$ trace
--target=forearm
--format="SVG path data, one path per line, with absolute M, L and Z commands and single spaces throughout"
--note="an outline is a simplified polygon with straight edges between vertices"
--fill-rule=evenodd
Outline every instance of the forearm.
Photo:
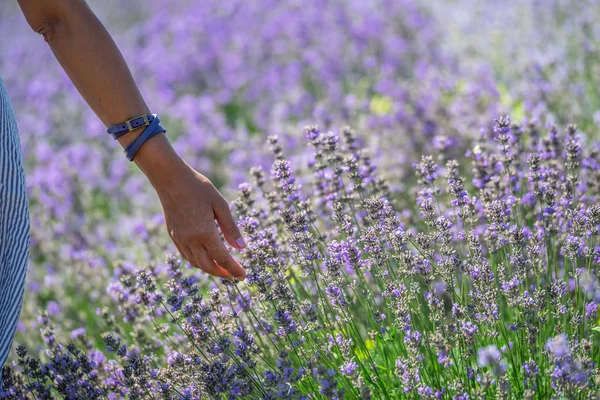
M 106 126 L 121 123 L 127 119 L 150 112 L 136 84 L 122 55 L 106 29 L 83 0 L 18 0 L 25 15 L 32 28 L 44 37 L 61 65 L 87 103 Z M 134 160 L 152 181 L 156 173 L 166 167 L 163 163 L 182 162 L 176 155 L 165 137 L 161 134 L 144 145 Z M 119 142 L 124 148 L 141 133 L 138 129 L 119 138 Z

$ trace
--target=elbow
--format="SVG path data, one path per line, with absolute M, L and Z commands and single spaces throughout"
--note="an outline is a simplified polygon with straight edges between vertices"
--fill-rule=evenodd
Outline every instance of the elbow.
M 43 36 L 46 42 L 52 42 L 56 36 L 57 26 L 60 25 L 62 17 L 65 12 L 65 7 L 66 3 L 62 0 L 18 0 L 26 20 L 32 30 Z
M 56 40 L 58 36 L 62 35 L 68 24 L 79 17 L 89 9 L 85 0 L 18 0 L 28 23 L 33 30 L 44 37 L 44 40 L 50 44 Z
M 36 32 L 42 36 L 47 43 L 51 43 L 55 39 L 56 35 L 57 26 L 59 23 L 58 19 L 53 18 L 51 19 L 44 20 L 38 24 L 32 25 L 32 29 Z

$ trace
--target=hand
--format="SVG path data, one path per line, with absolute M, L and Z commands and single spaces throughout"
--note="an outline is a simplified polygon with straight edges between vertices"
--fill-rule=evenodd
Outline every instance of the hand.
M 241 266 L 231 255 L 223 243 L 219 234 L 215 223 L 216 219 L 228 243 L 234 248 L 243 249 L 246 245 L 234 220 L 227 202 L 213 185 L 209 179 L 186 165 L 181 172 L 173 176 L 172 182 L 166 187 L 162 187 L 157 190 L 163 209 L 167 228 L 172 239 L 182 256 L 194 266 L 211 275 L 224 278 L 229 277 L 240 279 L 245 279 L 246 275 L 244 270 Z
M 231 255 L 222 241 L 215 223 L 217 221 L 228 243 L 235 248 L 242 250 L 246 245 L 230 211 L 228 203 L 210 181 L 187 164 L 175 153 L 164 135 L 159 135 L 146 143 L 136 157 L 136 162 L 144 172 L 156 190 L 162 205 L 168 232 L 182 256 L 193 266 L 211 275 L 224 278 L 231 277 L 244 280 L 246 276 L 244 269 Z

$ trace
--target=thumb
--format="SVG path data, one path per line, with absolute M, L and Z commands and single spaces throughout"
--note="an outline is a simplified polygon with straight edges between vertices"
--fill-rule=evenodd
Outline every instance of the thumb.
M 234 219 L 227 203 L 223 198 L 213 206 L 213 210 L 218 223 L 225 238 L 231 246 L 240 250 L 246 248 L 246 243 L 242 236 L 240 231 Z

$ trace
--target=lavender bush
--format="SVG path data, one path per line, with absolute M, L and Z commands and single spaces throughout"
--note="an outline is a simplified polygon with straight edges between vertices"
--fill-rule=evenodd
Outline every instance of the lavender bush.
M 382 177 L 389 178 L 390 192 L 403 192 L 412 174 L 410 167 L 420 153 L 441 150 L 459 157 L 476 130 L 495 115 L 497 101 L 493 81 L 485 71 L 461 70 L 458 56 L 445 51 L 439 25 L 426 5 L 418 1 L 357 0 L 343 3 L 314 1 L 298 3 L 261 0 L 252 2 L 192 1 L 179 0 L 151 2 L 111 0 L 90 3 L 114 35 L 151 107 L 162 115 L 174 145 L 192 166 L 209 177 L 229 199 L 252 165 L 261 165 L 268 170 L 270 161 L 264 144 L 268 132 L 278 133 L 291 161 L 301 166 L 307 162 L 299 126 L 315 122 L 325 127 L 349 123 L 364 133 L 358 141 L 373 150 L 372 159 L 382 167 Z M 173 250 L 163 229 L 159 203 L 144 177 L 129 165 L 96 118 L 86 107 L 42 40 L 30 30 L 14 2 L 0 2 L 0 69 L 17 113 L 25 162 L 32 220 L 32 254 L 23 311 L 16 341 L 41 352 L 41 342 L 31 332 L 39 331 L 39 309 L 46 309 L 58 323 L 57 334 L 62 339 L 84 326 L 95 345 L 104 329 L 97 325 L 95 308 L 105 308 L 116 296 L 110 285 L 119 259 L 128 267 L 163 258 Z M 160 18 L 154 17 L 155 10 L 161 10 Z
M 52 317 L 46 312 L 39 321 L 47 352 L 40 359 L 18 348 L 18 367 L 3 370 L 6 397 L 124 398 L 200 399 L 205 398 L 370 398 L 385 399 L 408 398 L 594 398 L 600 392 L 598 307 L 600 292 L 598 277 L 600 209 L 597 205 L 600 143 L 583 144 L 575 126 L 569 125 L 563 134 L 553 125 L 543 129 L 533 121 L 518 125 L 503 116 L 478 139 L 464 159 L 446 159 L 444 153 L 424 157 L 414 165 L 415 182 L 407 208 L 400 207 L 349 127 L 338 135 L 309 126 L 304 133 L 311 148 L 308 168 L 298 168 L 289 161 L 277 137 L 268 138 L 275 159 L 269 174 L 259 167 L 251 170 L 252 182 L 241 184 L 235 206 L 249 246 L 240 256 L 249 276 L 244 283 L 228 280 L 210 285 L 182 269 L 180 260 L 170 255 L 166 263 L 141 267 L 118 263 L 110 291 L 119 312 L 97 311 L 105 329 L 105 351 L 93 347 L 82 330 L 72 332 L 73 343 L 62 344 L 55 338 Z
M 358 398 L 597 398 L 598 326 L 597 229 L 598 145 L 594 140 L 598 118 L 597 73 L 593 57 L 600 41 L 596 1 L 533 0 L 432 2 L 414 0 L 276 1 L 88 1 L 113 33 L 146 97 L 167 123 L 173 145 L 231 199 L 242 181 L 236 208 L 251 246 L 240 256 L 251 273 L 246 283 L 214 283 L 168 254 L 176 251 L 165 234 L 159 205 L 149 186 L 103 133 L 103 127 L 82 102 L 41 39 L 31 32 L 13 2 L 0 2 L 0 68 L 17 112 L 25 159 L 32 220 L 32 253 L 23 313 L 0 398 Z M 510 112 L 520 122 L 524 116 L 538 117 L 519 126 L 492 118 Z M 579 121 L 581 132 L 571 127 L 561 133 L 546 122 Z M 267 133 L 278 133 L 271 141 L 271 155 L 266 147 Z M 317 122 L 324 131 L 299 128 Z M 349 123 L 357 131 L 335 130 Z

